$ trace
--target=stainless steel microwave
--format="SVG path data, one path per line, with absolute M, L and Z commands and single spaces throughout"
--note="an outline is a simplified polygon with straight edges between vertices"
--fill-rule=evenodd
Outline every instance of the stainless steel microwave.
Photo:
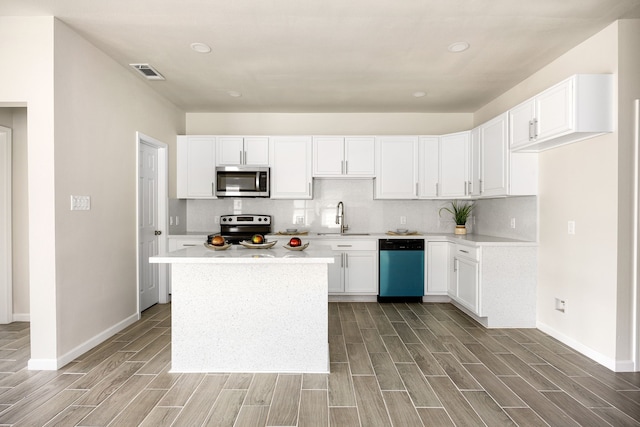
M 266 167 L 225 166 L 227 167 L 216 167 L 216 197 L 269 197 L 270 194 L 269 177 L 270 168 Z

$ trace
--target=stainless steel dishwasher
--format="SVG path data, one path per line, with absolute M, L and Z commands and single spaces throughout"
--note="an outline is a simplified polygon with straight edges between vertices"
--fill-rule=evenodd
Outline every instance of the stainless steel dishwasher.
M 425 260 L 425 244 L 424 239 L 379 239 L 379 289 L 378 302 L 410 301 L 421 302 L 424 294 Z

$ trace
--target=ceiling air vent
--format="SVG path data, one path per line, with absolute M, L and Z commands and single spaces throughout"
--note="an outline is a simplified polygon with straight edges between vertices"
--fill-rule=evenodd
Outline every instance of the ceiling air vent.
M 146 79 L 153 80 L 165 80 L 165 78 L 157 71 L 152 67 L 148 64 L 128 64 L 132 67 L 145 77 Z

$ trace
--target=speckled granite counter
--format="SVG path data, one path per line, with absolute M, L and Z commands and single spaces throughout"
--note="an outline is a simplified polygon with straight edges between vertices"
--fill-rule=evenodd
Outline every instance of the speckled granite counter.
M 150 263 L 172 263 L 172 372 L 301 372 L 324 373 L 329 372 L 328 335 L 328 264 L 335 261 L 327 250 L 310 248 L 304 251 L 289 251 L 283 248 L 261 249 L 247 249 L 236 245 L 225 251 L 213 251 L 202 246 L 187 248 L 150 258 Z

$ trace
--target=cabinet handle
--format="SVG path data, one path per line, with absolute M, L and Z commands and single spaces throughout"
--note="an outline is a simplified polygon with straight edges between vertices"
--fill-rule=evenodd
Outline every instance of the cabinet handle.
M 462 252 L 468 254 L 469 252 L 470 251 L 464 250 L 461 249 L 460 252 Z
M 212 196 L 215 196 L 215 182 L 212 182 L 211 185 Z
M 533 127 L 534 135 L 534 139 L 537 139 L 538 137 L 538 120 L 536 117 L 533 121 Z
M 458 262 L 457 258 L 454 258 L 454 272 L 457 272 L 457 262 Z
M 345 268 L 349 268 L 348 258 L 348 254 L 347 253 L 343 254 L 345 255 Z
M 467 196 L 468 194 L 468 181 L 464 181 L 464 195 Z
M 352 245 L 348 244 L 350 245 L 344 244 L 338 244 L 337 247 L 352 247 Z
M 416 197 L 419 197 L 419 183 L 416 183 L 415 188 L 416 186 Z
M 529 123 L 529 139 L 530 141 L 533 140 L 533 120 L 530 120 Z
M 435 193 L 436 197 L 439 196 L 439 183 L 436 183 L 435 185 L 436 189 L 435 187 Z
M 345 172 L 343 173 L 348 174 L 348 160 L 346 160 L 344 161 L 345 167 Z
M 484 184 L 482 179 L 479 180 L 480 194 L 483 194 L 484 190 Z
M 197 245 L 194 244 L 184 244 L 181 246 L 186 247 L 192 247 Z
M 243 164 L 243 152 L 241 149 L 239 152 L 240 159 L 239 164 Z
M 472 194 L 473 192 L 473 181 L 469 181 L 469 193 Z
M 344 255 L 346 254 L 342 253 L 341 254 L 341 268 L 344 268 Z
M 310 181 L 308 184 L 308 194 L 311 195 L 312 193 L 312 189 L 311 185 L 312 185 Z

